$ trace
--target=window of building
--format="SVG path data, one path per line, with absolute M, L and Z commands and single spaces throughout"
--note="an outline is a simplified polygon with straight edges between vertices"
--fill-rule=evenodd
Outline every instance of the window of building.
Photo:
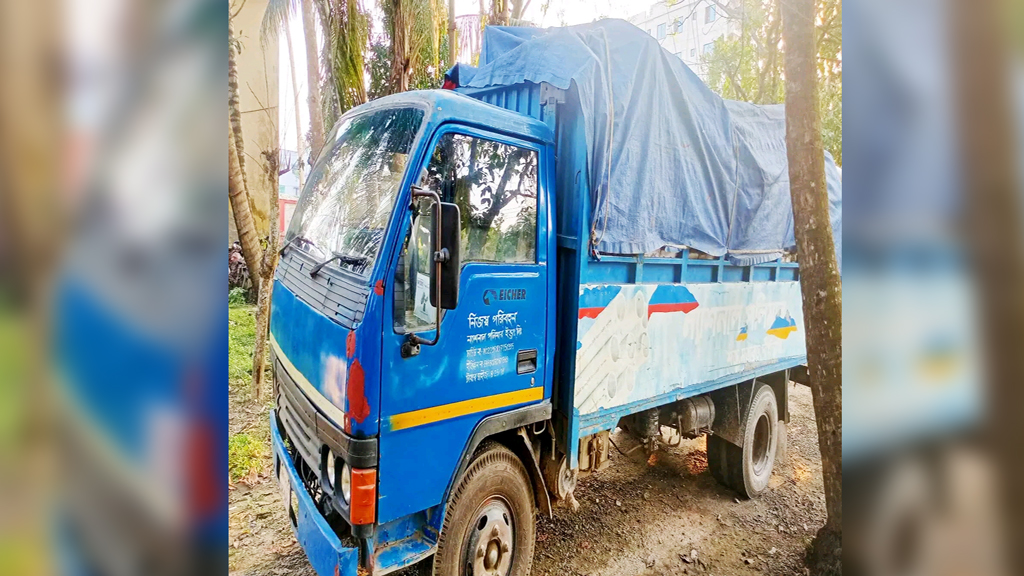
M 706 55 L 712 53 L 713 51 L 714 45 L 712 41 L 711 43 L 707 43 L 703 45 L 702 50 L 702 54 Z
M 690 55 L 691 57 L 695 57 L 696 50 L 694 49 L 696 48 L 691 48 L 690 51 Z
M 657 27 L 657 40 L 661 40 L 665 39 L 666 35 L 666 24 L 659 24 Z
M 716 5 L 712 5 L 705 8 L 705 23 L 710 23 L 716 20 L 717 15 L 716 12 Z

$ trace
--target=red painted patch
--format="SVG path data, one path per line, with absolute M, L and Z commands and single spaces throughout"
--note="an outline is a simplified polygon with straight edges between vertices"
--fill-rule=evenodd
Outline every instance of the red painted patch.
M 355 357 L 356 339 L 355 331 L 351 330 L 348 335 L 346 339 L 346 355 L 349 359 Z
M 606 307 L 591 307 L 589 308 L 580 308 L 578 316 L 580 318 L 596 318 Z
M 217 459 L 212 447 L 216 445 L 214 431 L 205 422 L 201 422 L 188 433 L 189 450 L 187 450 L 188 460 L 189 499 L 193 516 L 202 519 L 209 517 L 222 505 L 224 495 L 221 491 L 221 483 L 216 482 L 213 476 L 207 473 Z
M 698 307 L 698 302 L 686 302 L 682 303 L 656 304 L 648 304 L 648 318 L 654 313 L 664 313 L 681 311 L 685 313 L 688 313 Z
M 358 360 L 353 360 L 350 366 L 347 381 L 347 407 L 346 414 L 354 420 L 358 423 L 362 423 L 369 416 L 370 410 L 365 394 L 364 383 L 364 372 Z
M 375 285 L 374 287 L 374 291 L 376 295 L 383 296 L 384 294 L 384 285 L 383 280 L 378 280 Z

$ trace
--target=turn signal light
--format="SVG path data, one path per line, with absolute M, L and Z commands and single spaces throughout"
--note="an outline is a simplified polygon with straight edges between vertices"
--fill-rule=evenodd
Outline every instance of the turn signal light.
M 353 525 L 360 525 L 373 524 L 375 517 L 376 489 L 376 469 L 351 469 L 351 478 L 350 520 Z

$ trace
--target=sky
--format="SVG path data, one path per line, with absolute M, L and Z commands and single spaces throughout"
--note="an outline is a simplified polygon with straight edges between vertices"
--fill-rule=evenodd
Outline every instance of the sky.
M 587 23 L 604 17 L 625 19 L 648 8 L 656 2 L 648 0 L 548 0 L 549 7 L 546 13 L 542 10 L 546 0 L 531 0 L 524 14 L 525 19 L 536 23 L 542 27 Z M 294 98 L 289 67 L 288 49 L 284 33 L 279 37 L 279 54 L 280 60 L 279 75 L 280 144 L 283 149 L 295 150 L 297 146 L 296 125 Z M 299 89 L 299 114 L 303 134 L 308 126 L 308 113 L 306 89 L 305 53 L 301 18 L 293 17 L 290 24 L 293 42 L 294 58 L 296 65 L 296 83 Z M 480 0 L 455 0 L 455 16 L 475 14 L 479 12 Z M 376 14 L 376 0 L 362 0 L 363 4 L 374 13 L 374 32 L 379 33 L 379 18 Z

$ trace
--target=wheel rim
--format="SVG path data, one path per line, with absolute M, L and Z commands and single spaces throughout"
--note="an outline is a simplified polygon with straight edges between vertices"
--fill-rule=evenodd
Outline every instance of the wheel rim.
M 769 452 L 771 436 L 770 424 L 767 415 L 763 414 L 758 418 L 755 426 L 752 447 L 753 470 L 755 475 L 760 476 L 765 470 L 769 463 Z
M 478 510 L 468 536 L 464 553 L 466 572 L 467 576 L 506 576 L 510 573 L 514 548 L 515 526 L 513 514 L 507 501 L 500 497 L 492 497 L 483 503 Z

